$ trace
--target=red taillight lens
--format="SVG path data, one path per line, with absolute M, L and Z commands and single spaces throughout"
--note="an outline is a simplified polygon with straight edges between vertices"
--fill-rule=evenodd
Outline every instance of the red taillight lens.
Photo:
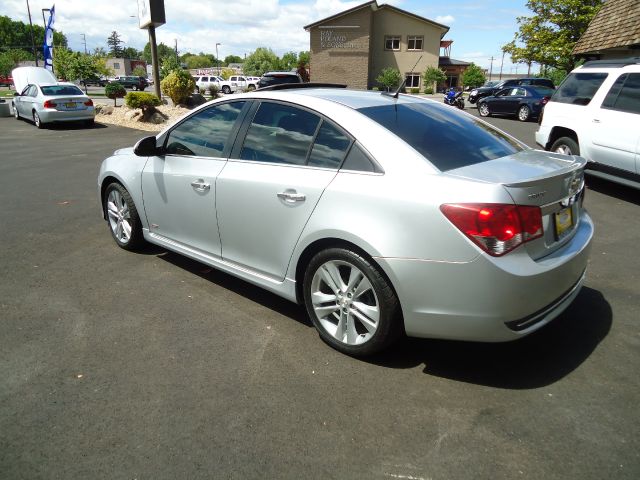
M 58 105 L 56 103 L 50 100 L 48 100 L 43 103 L 44 108 L 54 108 Z
M 94 105 L 92 100 L 90 99 L 89 99 L 83 103 L 85 104 L 83 105 L 88 106 L 92 106 Z
M 505 204 L 445 204 L 440 207 L 444 215 L 471 240 L 492 256 L 502 256 L 522 244 L 543 235 L 542 215 L 539 207 L 531 206 L 521 206 Z
M 550 98 L 550 97 L 547 96 L 542 98 L 541 103 L 542 105 L 546 105 L 548 102 Z

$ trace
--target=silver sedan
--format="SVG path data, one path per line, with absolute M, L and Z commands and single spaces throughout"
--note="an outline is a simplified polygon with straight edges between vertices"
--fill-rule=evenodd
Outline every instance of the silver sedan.
M 547 324 L 573 301 L 583 284 L 594 226 L 583 206 L 585 159 L 532 150 L 479 119 L 436 102 L 409 96 L 325 88 L 282 86 L 282 90 L 254 92 L 237 98 L 216 100 L 201 106 L 155 137 L 142 138 L 133 148 L 120 149 L 102 163 L 97 183 L 104 216 L 117 245 L 133 251 L 148 241 L 222 270 L 305 306 L 323 341 L 350 355 L 368 355 L 386 348 L 401 335 L 491 342 L 518 339 Z
M 25 86 L 21 93 L 16 93 L 13 100 L 14 114 L 16 119 L 24 118 L 33 121 L 38 128 L 42 128 L 47 124 L 57 122 L 83 122 L 87 125 L 93 125 L 95 117 L 95 110 L 93 101 L 76 86 L 70 83 L 43 84 L 32 83 Z

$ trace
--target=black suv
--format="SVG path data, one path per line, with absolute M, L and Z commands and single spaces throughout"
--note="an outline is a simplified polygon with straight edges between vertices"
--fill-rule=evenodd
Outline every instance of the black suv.
M 126 88 L 130 88 L 136 90 L 144 91 L 149 84 L 146 78 L 138 76 L 122 76 L 116 81 Z
M 553 83 L 550 79 L 542 78 L 521 78 L 519 79 L 512 79 L 500 81 L 500 82 L 493 86 L 476 88 L 471 91 L 468 98 L 468 101 L 473 104 L 482 98 L 495 95 L 498 92 L 503 89 L 516 86 L 541 86 L 553 89 L 555 88 Z
M 268 87 L 274 85 L 294 83 L 303 83 L 302 79 L 298 73 L 292 72 L 266 72 L 260 79 L 258 83 L 258 88 Z

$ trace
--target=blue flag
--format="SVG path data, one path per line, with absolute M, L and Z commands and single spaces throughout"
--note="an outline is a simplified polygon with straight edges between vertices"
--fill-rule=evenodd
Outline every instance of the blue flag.
M 43 48 L 45 68 L 53 72 L 53 44 L 55 13 L 55 3 L 50 10 L 49 15 L 49 19 L 45 31 Z

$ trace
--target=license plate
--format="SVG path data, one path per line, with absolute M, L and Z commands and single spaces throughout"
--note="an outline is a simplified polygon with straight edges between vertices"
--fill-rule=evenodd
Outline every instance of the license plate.
M 572 210 L 571 207 L 563 209 L 555 214 L 555 220 L 556 234 L 558 238 L 562 237 L 564 235 L 572 228 L 573 224 Z
M 65 107 L 68 108 L 76 108 L 76 104 L 75 102 L 71 102 L 69 103 L 65 103 Z

